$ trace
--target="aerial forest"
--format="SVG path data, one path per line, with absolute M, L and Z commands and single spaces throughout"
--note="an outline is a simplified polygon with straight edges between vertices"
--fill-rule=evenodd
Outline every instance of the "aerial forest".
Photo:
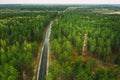
M 34 65 L 35 65 L 33 61 L 37 57 L 38 53 L 39 46 L 43 40 L 44 38 L 45 31 L 47 27 L 47 26 L 52 18 L 55 14 L 56 13 L 50 12 L 18 12 L 10 13 L 12 12 L 8 12 L 6 13 L 0 13 L 0 80 L 32 80 L 33 75 Z M 26 79 L 23 79 L 24 78 Z
M 119 80 L 120 78 L 120 52 L 120 34 L 119 36 L 120 30 L 120 15 L 112 14 L 105 14 L 97 13 L 73 11 L 68 11 L 70 12 L 64 12 L 58 15 L 58 17 L 56 18 L 52 27 L 50 42 L 50 63 L 49 72 L 47 78 L 47 80 Z M 86 52 L 84 56 L 82 51 L 84 44 L 85 39 L 85 35 L 87 35 L 86 42 Z
M 116 5 L 59 5 L 16 5 L 18 4 L 10 5 L 0 5 L 0 80 L 120 80 L 120 6 Z M 43 65 L 42 67 L 41 69 L 41 65 Z

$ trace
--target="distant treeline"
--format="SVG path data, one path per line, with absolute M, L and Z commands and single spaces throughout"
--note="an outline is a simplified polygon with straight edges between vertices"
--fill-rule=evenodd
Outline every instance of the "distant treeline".
M 97 9 L 95 8 L 100 9 L 102 9 L 103 8 L 111 10 L 120 11 L 120 5 L 112 5 L 114 4 L 106 5 L 107 4 L 103 5 L 92 5 L 94 4 L 88 5 L 81 5 L 83 4 L 77 5 L 63 5 L 57 4 L 59 5 L 55 4 L 57 5 L 53 4 L 55 5 L 49 4 L 50 5 L 46 4 L 47 5 L 43 4 L 45 5 L 41 4 L 28 4 L 30 5 L 24 4 L 0 4 L 0 11 L 4 11 L 15 10 L 21 10 L 25 11 L 23 10 L 32 11 L 63 11 L 69 7 L 80 7 L 80 11 L 82 7 L 86 12 L 85 8 L 86 10 L 87 8 L 87 12 L 88 11 L 92 9 Z
M 9 10 L 26 10 L 30 11 L 28 10 L 33 11 L 40 11 L 38 10 L 47 11 L 61 11 L 65 10 L 68 6 L 62 5 L 64 6 L 56 5 L 29 5 L 15 4 L 6 4 L 2 5 L 1 3 L 0 7 L 0 10 L 6 10 L 4 9 Z

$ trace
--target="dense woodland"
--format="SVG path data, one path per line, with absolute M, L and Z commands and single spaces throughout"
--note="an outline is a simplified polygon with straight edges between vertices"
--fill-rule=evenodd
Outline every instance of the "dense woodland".
M 51 30 L 49 50 L 49 58 L 50 56 L 49 62 L 50 62 L 48 74 L 46 77 L 47 80 L 120 80 L 120 34 L 119 36 L 120 30 L 120 15 L 116 14 L 104 14 L 96 12 L 96 10 L 104 11 L 104 9 L 110 11 L 120 11 L 120 6 L 118 5 L 98 5 L 100 6 L 94 5 L 80 5 L 82 6 L 74 5 L 69 6 L 72 7 L 79 7 L 79 8 L 72 9 L 68 9 L 69 5 L 61 5 L 63 6 L 57 5 L 22 5 L 18 4 L 12 5 L 0 5 L 0 80 L 32 80 L 32 78 L 34 74 L 34 68 L 35 64 L 34 61 L 35 59 L 38 55 L 39 48 L 41 43 L 43 42 L 45 35 L 47 29 L 49 24 L 53 18 L 57 19 L 53 20 L 53 24 Z M 87 35 L 87 47 L 85 56 L 82 55 L 82 52 L 84 44 L 84 37 L 86 33 Z M 55 11 L 58 11 L 58 16 L 57 14 Z
M 76 12 L 71 11 L 67 12 L 64 12 L 60 14 L 59 14 L 52 27 L 51 37 L 50 52 L 50 63 L 49 72 L 47 78 L 47 80 L 119 80 L 120 78 L 120 34 L 119 36 L 120 30 L 120 15 L 111 14 L 113 15 L 107 14 L 96 13 L 80 12 Z M 82 56 L 82 51 L 84 39 L 84 35 L 87 34 L 87 52 L 85 57 Z
M 56 13 L 50 12 L 20 12 L 16 13 L 0 13 L 0 80 L 23 80 L 24 77 L 24 80 L 31 80 L 33 75 L 34 64 L 33 63 L 33 59 L 37 57 L 37 56 L 39 45 L 43 40 L 44 38 L 44 34 L 47 27 L 47 26 L 52 18 L 55 14 Z

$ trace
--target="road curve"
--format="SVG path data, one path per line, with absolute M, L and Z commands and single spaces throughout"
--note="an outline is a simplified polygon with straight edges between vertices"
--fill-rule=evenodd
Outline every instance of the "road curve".
M 38 69 L 37 80 L 46 80 L 47 64 L 47 60 L 48 56 L 47 58 L 48 54 L 49 40 L 51 29 L 53 21 L 51 21 L 48 29 L 46 35 L 43 47 L 42 49 L 40 61 Z

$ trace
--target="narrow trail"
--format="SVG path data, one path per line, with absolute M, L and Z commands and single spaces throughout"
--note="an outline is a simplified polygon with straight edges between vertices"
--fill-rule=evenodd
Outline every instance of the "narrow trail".
M 39 63 L 38 72 L 37 76 L 37 80 L 46 80 L 45 76 L 46 78 L 46 74 L 48 71 L 47 72 L 48 64 L 47 66 L 48 62 L 47 63 L 48 59 L 48 55 L 49 43 L 49 39 L 52 25 L 53 21 L 51 21 L 48 29 L 46 33 L 46 35 L 44 43 L 42 48 L 41 55 Z
M 96 67 L 94 67 L 94 71 L 95 73 L 98 69 L 102 69 L 106 70 L 111 68 L 111 69 L 116 67 L 116 65 L 114 65 L 111 63 L 107 63 L 103 62 L 97 58 L 92 56 L 88 55 L 90 53 L 87 53 L 87 38 L 88 40 L 87 34 L 84 34 L 84 39 L 82 51 L 82 59 L 84 63 L 87 63 L 85 62 L 91 58 L 95 61 Z
M 84 39 L 82 51 L 82 55 L 83 57 L 87 55 L 86 52 L 87 54 L 87 34 L 85 34 L 84 37 Z

